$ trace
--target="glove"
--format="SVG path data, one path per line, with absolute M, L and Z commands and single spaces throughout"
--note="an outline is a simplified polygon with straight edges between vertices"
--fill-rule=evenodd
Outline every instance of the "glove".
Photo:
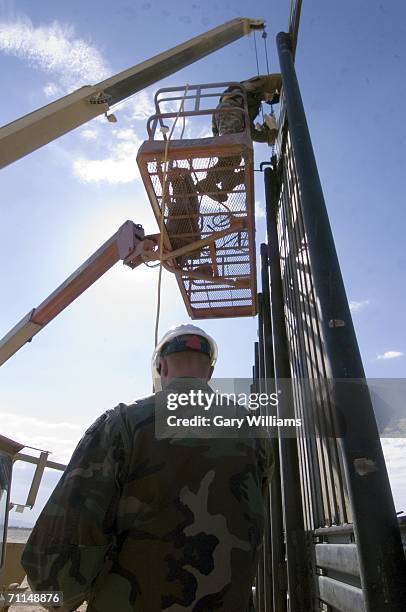
M 278 135 L 278 130 L 277 128 L 273 128 L 271 129 L 267 127 L 266 130 L 267 138 L 267 142 L 268 146 L 270 146 L 274 144 Z
M 278 134 L 278 130 L 276 126 L 271 128 L 265 123 L 261 125 L 259 124 L 256 125 L 256 130 L 258 133 L 258 141 L 265 142 L 270 146 L 274 144 Z
M 278 133 L 278 126 L 274 115 L 272 113 L 271 115 L 265 114 L 264 120 L 264 125 L 267 129 L 266 134 L 267 132 L 267 142 L 270 147 L 275 141 L 277 137 Z

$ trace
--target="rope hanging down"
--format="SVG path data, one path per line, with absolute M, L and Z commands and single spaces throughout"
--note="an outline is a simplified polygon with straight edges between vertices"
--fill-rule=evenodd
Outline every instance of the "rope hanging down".
M 254 29 L 254 45 L 255 55 L 257 70 L 257 75 L 260 76 L 259 63 L 258 53 L 257 46 L 256 37 L 256 33 Z M 263 108 L 261 103 L 260 107 L 261 111 L 262 120 L 264 123 L 264 113 Z
M 268 36 L 266 31 L 264 30 L 262 34 L 262 38 L 264 41 L 264 49 L 267 71 L 268 76 L 270 74 L 269 65 L 267 46 L 266 40 L 267 36 Z M 254 30 L 254 46 L 256 62 L 258 77 L 260 74 L 259 61 L 257 45 L 256 38 L 256 33 Z M 262 119 L 264 122 L 264 113 L 263 108 L 261 103 L 261 111 Z M 272 110 L 272 115 L 273 113 L 273 108 Z
M 168 156 L 169 144 L 171 139 L 179 117 L 184 108 L 184 105 L 189 85 L 186 83 L 185 91 L 177 114 L 167 139 L 166 141 L 164 157 L 164 169 L 162 185 L 162 195 L 161 206 L 160 227 L 159 264 L 158 286 L 157 295 L 157 303 L 154 342 L 156 347 L 158 343 L 158 336 L 160 312 L 161 300 L 162 265 L 163 245 L 164 214 L 165 210 L 165 199 L 168 170 Z M 184 120 L 181 137 L 182 139 L 185 127 L 185 122 Z M 165 130 L 161 128 L 162 133 L 165 134 Z
M 264 42 L 264 48 L 265 58 L 266 62 L 267 74 L 270 75 L 269 62 L 268 55 L 267 44 L 266 40 L 268 35 L 265 29 L 262 34 L 262 38 Z M 259 63 L 257 46 L 256 39 L 256 34 L 254 30 L 254 44 L 256 60 L 257 71 L 259 77 Z M 271 144 L 271 158 L 275 152 L 275 144 Z M 261 112 L 263 123 L 265 119 L 263 107 L 261 103 Z M 271 104 L 271 117 L 275 116 L 273 107 Z
M 262 37 L 264 41 L 264 48 L 266 63 L 267 70 L 267 74 L 270 75 L 269 60 L 268 56 L 267 41 L 267 37 L 268 35 L 265 29 L 262 34 Z M 275 154 L 275 143 L 271 145 L 271 159 Z M 273 110 L 273 106 L 271 103 L 271 117 L 275 117 L 274 108 Z
M 268 57 L 267 44 L 266 40 L 268 35 L 266 31 L 264 30 L 262 34 L 262 37 L 264 41 L 264 47 L 266 62 L 267 69 L 267 73 L 268 75 L 270 74 L 269 63 Z
M 258 77 L 260 75 L 259 66 L 259 62 L 258 55 L 256 37 L 256 33 L 254 29 L 254 44 L 256 63 L 257 69 L 257 73 Z

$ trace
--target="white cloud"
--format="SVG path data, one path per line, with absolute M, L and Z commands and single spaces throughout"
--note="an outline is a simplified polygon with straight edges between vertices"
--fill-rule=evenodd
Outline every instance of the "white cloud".
M 73 26 L 60 24 L 56 21 L 49 25 L 35 27 L 29 18 L 25 17 L 14 21 L 6 21 L 0 22 L 0 52 L 28 61 L 30 65 L 54 76 L 57 83 L 50 83 L 43 89 L 47 96 L 57 95 L 61 87 L 65 92 L 75 89 L 85 84 L 93 84 L 108 77 L 111 73 L 109 66 L 95 46 L 80 38 L 76 37 Z
M 82 129 L 80 133 L 81 137 L 87 140 L 94 140 L 98 137 L 98 133 L 96 129 Z
M 90 158 L 82 154 L 75 158 L 72 165 L 74 176 L 84 183 L 91 184 L 99 184 L 106 183 L 111 184 L 128 183 L 140 178 L 136 158 L 139 146 L 147 136 L 146 129 L 144 138 L 140 138 L 136 130 L 131 127 L 131 122 L 135 119 L 145 120 L 154 111 L 148 92 L 140 92 L 136 97 L 126 101 L 124 106 L 118 105 L 114 109 L 120 127 L 113 127 L 107 123 L 104 117 L 97 117 L 93 123 L 91 128 L 83 129 L 80 133 L 83 138 L 89 141 L 98 141 L 99 145 L 98 151 L 102 151 L 104 155 L 94 158 Z M 100 138 L 102 129 L 104 137 Z M 136 100 L 140 100 L 138 106 Z
M 54 98 L 63 94 L 63 91 L 60 86 L 59 86 L 55 83 L 51 82 L 46 84 L 43 88 L 44 92 L 47 97 L 52 97 Z
M 34 417 L 17 415 L 13 413 L 1 412 L 0 417 L 2 425 L 2 433 L 7 436 L 23 444 L 44 450 L 52 451 L 51 460 L 58 460 L 62 462 L 68 461 L 77 443 L 90 423 L 78 424 L 64 421 L 60 422 L 51 422 L 48 420 Z
M 350 311 L 353 313 L 358 313 L 370 304 L 370 300 L 365 300 L 361 301 L 350 301 L 349 303 Z
M 94 84 L 108 77 L 112 72 L 107 62 L 96 47 L 82 38 L 76 36 L 74 28 L 56 21 L 49 25 L 34 26 L 27 16 L 19 19 L 0 22 L 0 52 L 17 57 L 29 63 L 30 66 L 52 76 L 52 80 L 43 87 L 44 94 L 51 99 L 76 89 L 85 84 Z M 103 135 L 103 156 L 99 159 L 90 159 L 81 153 L 75 155 L 71 162 L 74 176 L 84 183 L 128 183 L 139 176 L 135 157 L 140 141 L 132 129 L 122 129 Z M 130 120 L 137 119 L 143 120 L 153 112 L 152 96 L 145 92 L 141 92 L 124 107 L 121 118 L 126 126 Z M 88 141 L 97 141 L 99 123 L 93 123 L 92 127 L 80 130 L 81 138 Z M 105 121 L 104 117 L 98 119 Z
M 116 138 L 120 140 L 132 140 L 137 139 L 137 137 L 134 131 L 130 128 L 126 129 L 118 129 L 115 134 Z
M 90 159 L 83 157 L 76 159 L 73 163 L 73 171 L 75 176 L 85 183 L 101 183 L 106 182 L 110 184 L 123 183 L 131 182 L 139 177 L 138 167 L 136 161 L 136 157 L 141 141 L 132 129 L 116 130 L 114 134 L 115 140 L 108 147 L 108 155 L 101 159 Z
M 386 463 L 394 499 L 395 505 L 397 511 L 401 510 L 406 511 L 406 471 L 405 467 L 406 445 L 406 439 L 402 438 L 382 438 L 381 441 Z
M 155 109 L 153 100 L 152 95 L 146 90 L 139 92 L 133 97 L 132 97 L 125 102 L 125 112 L 126 116 L 130 121 L 133 120 L 146 121 L 149 117 L 155 113 Z
M 382 354 L 379 354 L 377 357 L 378 359 L 383 360 L 393 359 L 401 357 L 405 354 L 404 353 L 400 351 L 387 351 Z

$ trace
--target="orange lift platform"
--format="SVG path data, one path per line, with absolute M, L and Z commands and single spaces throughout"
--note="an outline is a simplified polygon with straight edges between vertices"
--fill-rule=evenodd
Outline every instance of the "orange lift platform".
M 0 341 L 0 366 L 5 362 L 114 265 L 119 260 L 132 269 L 152 261 L 160 261 L 164 268 L 175 274 L 189 315 L 194 319 L 254 316 L 257 308 L 256 297 L 255 226 L 253 177 L 253 149 L 245 93 L 239 83 L 217 83 L 159 90 L 155 97 L 155 113 L 147 122 L 149 138 L 140 148 L 137 159 L 143 181 L 159 227 L 159 233 L 146 235 L 141 225 L 128 220 L 94 253 L 37 307 L 29 311 Z M 242 113 L 246 118 L 242 132 L 206 137 L 211 130 L 211 120 L 224 89 L 231 85 L 240 89 L 243 104 L 220 112 Z
M 157 238 L 160 242 L 159 252 L 151 255 L 151 259 L 161 259 L 164 267 L 175 274 L 189 315 L 193 319 L 251 316 L 256 315 L 256 278 L 253 151 L 246 97 L 239 83 L 221 83 L 193 85 L 160 89 L 155 96 L 155 113 L 147 122 L 148 139 L 140 147 L 137 158 L 141 176 L 160 230 Z M 243 113 L 245 117 L 245 129 L 241 132 L 216 136 L 207 136 L 211 131 L 211 122 L 221 95 L 230 85 L 241 90 L 242 107 L 230 106 L 220 112 Z

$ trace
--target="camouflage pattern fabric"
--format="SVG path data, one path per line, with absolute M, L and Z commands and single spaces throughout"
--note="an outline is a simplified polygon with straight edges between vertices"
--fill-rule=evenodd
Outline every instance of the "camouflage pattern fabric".
M 166 229 L 170 238 L 172 249 L 176 250 L 202 239 L 199 225 L 200 213 L 200 207 L 194 184 L 189 170 L 182 168 L 172 168 L 170 172 L 170 182 L 172 186 L 172 196 L 169 203 L 167 204 L 168 214 L 166 222 Z M 197 250 L 187 254 L 182 255 L 176 258 L 176 262 L 179 267 L 183 268 L 188 260 L 199 257 L 201 252 L 199 248 Z
M 275 102 L 279 100 L 279 94 L 282 84 L 280 73 L 254 77 L 245 81 L 241 82 L 240 86 L 231 86 L 225 90 L 220 99 L 218 106 L 212 116 L 212 132 L 214 136 L 219 136 L 242 132 L 245 128 L 246 115 L 242 111 L 244 107 L 243 91 L 245 91 L 247 102 L 247 107 L 250 123 L 250 133 L 253 141 L 265 143 L 269 141 L 271 135 L 268 130 L 256 130 L 254 122 L 260 111 L 264 92 L 272 95 Z M 209 192 L 211 198 L 219 202 L 225 202 L 228 198 L 227 193 L 218 193 L 218 191 L 229 192 L 244 182 L 244 169 L 239 167 L 241 162 L 241 156 L 221 157 L 208 171 L 205 178 L 196 185 L 197 189 L 203 192 Z
M 205 178 L 197 183 L 196 188 L 205 193 L 212 199 L 219 202 L 225 202 L 228 198 L 228 194 L 224 193 L 216 193 L 219 191 L 232 191 L 238 185 L 243 184 L 245 168 L 240 166 L 241 160 L 241 156 L 229 156 L 227 157 L 220 157 L 214 165 L 208 169 Z
M 249 434 L 229 439 L 172 438 L 160 439 L 155 438 L 154 410 L 162 410 L 167 393 L 179 389 L 179 383 L 173 382 L 166 390 L 128 406 L 123 404 L 103 414 L 87 431 L 77 447 L 68 466 L 41 514 L 24 550 L 22 561 L 32 590 L 60 590 L 64 592 L 65 605 L 58 609 L 62 612 L 74 610 L 85 600 L 89 601 L 87 610 L 93 612 L 122 612 L 143 611 L 246 612 L 252 609 L 252 590 L 264 525 L 263 491 L 273 465 L 268 443 Z
M 244 114 L 239 110 L 230 110 L 233 108 L 241 108 L 243 105 L 243 99 L 241 96 L 241 90 L 236 90 L 236 98 L 228 101 L 220 101 L 216 111 L 213 115 L 212 120 L 212 127 L 213 135 L 222 135 L 242 132 L 245 128 L 245 121 Z M 210 182 L 215 184 L 215 188 L 225 191 L 230 191 L 244 180 L 244 170 L 239 168 L 241 161 L 241 156 L 231 156 L 227 157 L 222 157 L 208 170 L 205 181 Z M 227 200 L 227 195 L 224 194 L 222 200 Z
M 240 88 L 244 88 L 247 98 L 247 108 L 250 121 L 250 129 L 252 139 L 257 142 L 267 142 L 267 138 L 266 133 L 256 130 L 254 126 L 254 122 L 260 111 L 262 101 L 264 93 L 272 94 L 276 103 L 279 98 L 279 93 L 282 85 L 281 76 L 278 74 L 271 74 L 254 77 L 245 81 L 241 82 L 241 87 L 231 86 L 227 88 L 221 97 L 220 102 L 212 118 L 212 130 L 214 135 L 221 135 L 240 132 L 244 130 L 245 126 L 244 115 L 241 111 L 236 111 L 228 110 L 232 107 L 243 108 L 243 99 Z
M 242 108 L 242 103 L 241 99 L 236 97 L 235 99 L 231 99 L 227 101 L 221 101 L 217 107 L 212 119 L 212 130 L 214 135 L 221 135 L 240 132 L 244 130 L 245 126 L 244 114 L 239 110 L 232 110 L 236 108 Z

